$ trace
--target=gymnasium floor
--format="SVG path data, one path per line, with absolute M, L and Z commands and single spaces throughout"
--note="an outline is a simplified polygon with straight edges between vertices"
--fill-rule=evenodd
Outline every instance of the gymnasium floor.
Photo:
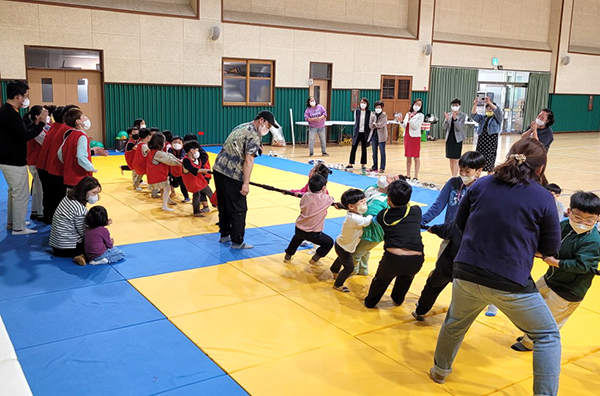
M 204 218 L 191 218 L 191 204 L 178 204 L 173 213 L 161 212 L 159 201 L 151 199 L 148 192 L 133 192 L 129 174 L 122 176 L 117 167 L 125 161 L 121 155 L 94 159 L 103 188 L 99 204 L 104 205 L 115 223 L 109 228 L 116 242 L 128 255 L 126 261 L 114 265 L 78 267 L 68 260 L 49 256 L 47 242 L 49 227 L 37 225 L 40 233 L 27 237 L 14 237 L 0 230 L 0 313 L 33 395 L 372 395 L 395 394 L 418 395 L 531 395 L 532 386 L 531 354 L 511 351 L 510 346 L 520 332 L 501 314 L 492 319 L 481 315 L 467 335 L 446 385 L 437 385 L 427 378 L 439 329 L 450 300 L 451 288 L 446 289 L 425 322 L 416 322 L 410 314 L 436 257 L 440 240 L 424 232 L 427 259 L 402 306 L 394 307 L 387 293 L 377 309 L 368 310 L 361 304 L 372 277 L 352 277 L 346 282 L 353 292 L 346 294 L 333 291 L 330 282 L 320 282 L 308 268 L 309 252 L 299 251 L 291 265 L 282 264 L 283 251 L 292 236 L 299 199 L 251 187 L 246 239 L 255 249 L 236 252 L 217 242 L 217 211 Z M 562 330 L 563 360 L 561 395 L 597 395 L 600 368 L 600 345 L 596 334 L 600 324 L 600 287 L 597 280 L 585 300 Z M 550 153 L 549 178 L 566 189 L 562 201 L 568 203 L 568 194 L 576 189 L 600 190 L 600 135 L 594 134 L 557 135 Z M 298 161 L 263 156 L 257 159 L 251 181 L 289 189 L 304 186 L 310 166 L 306 164 L 306 149 L 289 147 L 275 150 Z M 441 184 L 447 177 L 443 141 L 423 143 L 423 179 Z M 327 188 L 337 199 L 348 186 L 363 188 L 374 183 L 375 179 L 334 170 Z M 404 173 L 402 146 L 388 147 L 389 172 Z M 335 238 L 340 229 L 344 213 L 331 208 L 324 231 Z M 412 202 L 430 206 L 438 192 L 415 187 Z M 6 345 L 0 345 L 0 378 L 16 377 L 14 364 L 8 369 L 3 358 Z M 348 148 L 331 147 L 329 163 L 345 161 Z M 0 220 L 6 217 L 6 185 L 0 181 Z M 374 273 L 382 252 L 380 247 L 371 255 L 370 273 Z M 545 271 L 544 263 L 535 262 L 533 275 L 536 279 Z M 514 136 L 502 140 L 501 155 L 505 154 Z M 333 253 L 322 261 L 331 264 Z

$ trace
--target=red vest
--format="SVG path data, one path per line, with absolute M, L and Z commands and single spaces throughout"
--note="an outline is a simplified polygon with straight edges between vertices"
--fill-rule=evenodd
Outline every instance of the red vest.
M 68 186 L 75 186 L 86 176 L 91 176 L 92 172 L 87 171 L 79 165 L 77 158 L 77 145 L 79 138 L 83 136 L 87 139 L 87 135 L 83 132 L 78 130 L 72 129 L 69 135 L 65 140 L 62 150 L 62 154 L 64 162 L 64 184 Z M 88 159 L 91 163 L 91 152 L 88 143 L 87 148 L 87 153 Z
M 138 175 L 142 175 L 146 174 L 146 158 L 142 152 L 142 146 L 147 143 L 140 142 L 135 145 L 134 152 L 133 168 Z
M 36 165 L 42 146 L 34 139 L 29 140 L 27 143 L 27 165 Z
M 170 172 L 173 177 L 182 177 L 183 175 L 181 166 L 173 166 L 171 167 L 170 168 Z M 175 150 L 171 148 L 168 152 L 169 152 L 179 159 L 181 159 L 181 157 Z M 184 151 L 182 150 L 178 152 L 181 154 Z
M 210 171 L 211 169 L 210 162 L 207 158 L 207 160 L 204 165 L 203 168 L 208 170 Z M 205 173 L 207 174 L 203 174 L 203 175 L 206 180 L 210 180 L 212 177 L 213 176 L 209 173 Z
M 62 123 L 55 122 L 51 127 L 47 133 L 36 163 L 36 167 L 39 169 L 45 170 L 54 175 L 62 177 L 64 165 L 58 158 L 57 152 L 63 141 L 63 135 L 70 127 Z
M 147 160 L 147 165 L 146 172 L 147 176 L 148 184 L 154 184 L 163 182 L 168 180 L 169 170 L 169 166 L 165 164 L 159 162 L 157 166 L 152 163 L 152 159 L 158 150 L 154 149 L 150 150 L 146 158 Z
M 205 178 L 203 173 L 199 173 L 195 175 L 187 171 L 183 172 L 182 180 L 183 179 L 185 186 L 189 193 L 193 193 L 197 192 L 205 188 L 208 184 Z M 192 161 L 190 161 L 193 167 L 198 169 L 202 169 L 201 164 L 197 165 Z
M 126 150 L 124 155 L 128 166 L 131 169 L 133 169 L 133 164 L 134 162 L 137 145 L 136 144 L 132 150 Z M 129 139 L 126 145 L 127 146 L 131 143 L 135 143 L 135 141 L 131 139 Z

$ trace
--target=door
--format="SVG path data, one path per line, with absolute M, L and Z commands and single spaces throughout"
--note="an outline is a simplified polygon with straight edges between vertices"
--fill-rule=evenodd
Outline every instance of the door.
M 412 77 L 398 76 L 381 76 L 381 92 L 380 96 L 384 103 L 384 107 L 388 115 L 388 119 L 392 119 L 393 115 L 400 112 L 403 115 L 410 110 L 412 91 Z
M 30 87 L 30 100 L 32 104 L 54 104 L 58 106 L 72 104 L 78 105 L 92 123 L 92 127 L 86 132 L 91 139 L 105 143 L 103 128 L 102 97 L 101 72 L 92 71 L 27 69 L 27 75 L 28 83 Z
M 309 90 L 309 95 L 314 97 L 317 103 L 321 104 L 326 110 L 328 114 L 329 119 L 330 108 L 329 110 L 329 80 L 319 79 L 313 79 L 313 84 Z

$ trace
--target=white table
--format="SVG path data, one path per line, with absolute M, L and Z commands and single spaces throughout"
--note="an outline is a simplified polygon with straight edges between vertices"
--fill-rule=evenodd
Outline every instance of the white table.
M 341 142 L 345 127 L 356 124 L 354 121 L 340 121 L 330 120 L 325 122 L 325 127 L 336 126 L 339 128 L 338 135 L 338 143 Z M 308 144 L 307 131 L 309 125 L 307 121 L 299 121 L 294 123 L 296 125 L 304 127 L 304 135 L 305 139 L 303 140 L 304 144 Z

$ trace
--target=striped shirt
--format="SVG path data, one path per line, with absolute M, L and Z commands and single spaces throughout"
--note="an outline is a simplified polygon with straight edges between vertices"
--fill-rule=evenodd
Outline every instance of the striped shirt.
M 82 242 L 85 233 L 86 225 L 86 216 L 88 212 L 86 206 L 75 200 L 64 197 L 56 209 L 53 218 L 49 242 L 50 246 L 59 249 L 74 249 L 78 243 Z

